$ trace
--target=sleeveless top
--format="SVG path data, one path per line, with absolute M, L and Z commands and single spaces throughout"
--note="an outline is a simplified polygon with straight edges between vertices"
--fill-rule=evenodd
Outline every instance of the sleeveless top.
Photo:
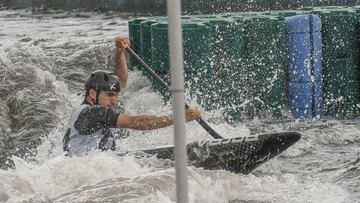
M 75 155 L 80 156 L 86 155 L 90 151 L 97 149 L 104 150 L 109 150 L 107 149 L 115 150 L 115 143 L 113 135 L 110 128 L 115 128 L 117 124 L 117 119 L 119 114 L 112 109 L 103 107 L 96 105 L 91 105 L 85 100 L 74 112 L 71 117 L 63 140 L 63 148 L 66 153 L 66 155 L 71 156 Z

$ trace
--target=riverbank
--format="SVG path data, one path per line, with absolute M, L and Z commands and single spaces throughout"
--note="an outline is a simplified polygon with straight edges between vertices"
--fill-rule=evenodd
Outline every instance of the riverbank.
M 128 12 L 138 15 L 164 15 L 166 12 L 166 0 L 70 0 L 0 0 L 0 8 L 5 9 L 45 8 L 49 8 L 57 10 L 62 10 L 69 11 L 81 9 L 81 10 L 103 12 L 113 11 Z M 202 14 L 228 12 L 249 11 L 258 11 L 277 10 L 294 9 L 302 7 L 327 6 L 354 6 L 359 4 L 360 0 L 351 0 L 347 1 L 335 0 L 315 0 L 281 1 L 271 0 L 267 1 L 259 0 L 198 0 L 194 1 L 186 0 L 182 0 L 182 9 L 184 14 Z

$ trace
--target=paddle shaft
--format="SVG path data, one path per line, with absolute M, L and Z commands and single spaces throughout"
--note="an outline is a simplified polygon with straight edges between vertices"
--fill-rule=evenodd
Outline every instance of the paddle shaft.
M 126 50 L 129 54 L 137 60 L 141 65 L 155 80 L 159 82 L 161 86 L 165 88 L 167 91 L 171 91 L 169 87 L 164 81 L 164 80 L 157 75 L 152 68 L 147 65 L 132 49 L 128 47 Z M 221 136 L 214 130 L 201 118 L 197 119 L 198 123 L 213 137 L 217 139 L 222 139 L 223 137 Z M 189 105 L 185 103 L 185 107 L 189 109 Z

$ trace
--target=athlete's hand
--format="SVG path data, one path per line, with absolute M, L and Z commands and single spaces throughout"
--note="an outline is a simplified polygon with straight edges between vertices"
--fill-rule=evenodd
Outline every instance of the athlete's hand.
M 186 117 L 186 121 L 190 121 L 201 118 L 201 112 L 196 108 L 189 107 L 191 108 L 187 108 L 186 111 L 185 115 Z
M 130 43 L 128 37 L 117 37 L 116 39 L 115 37 L 115 42 L 117 53 L 121 55 L 124 51 L 126 47 L 127 48 L 130 47 Z

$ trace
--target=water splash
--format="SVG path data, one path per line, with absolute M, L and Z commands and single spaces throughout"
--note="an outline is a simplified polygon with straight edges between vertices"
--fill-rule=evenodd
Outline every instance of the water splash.
M 30 147 L 35 155 L 30 158 L 16 156 L 12 158 L 14 168 L 0 171 L 0 201 L 19 202 L 110 201 L 135 202 L 175 202 L 174 163 L 170 161 L 159 160 L 153 157 L 137 158 L 130 156 L 119 157 L 111 153 L 91 153 L 88 157 L 67 158 L 62 155 L 62 135 L 71 109 L 79 105 L 83 97 L 83 80 L 88 73 L 98 68 L 113 69 L 114 37 L 127 34 L 126 20 L 95 15 L 87 19 L 67 18 L 58 19 L 50 16 L 34 17 L 22 11 L 0 11 L 0 18 L 3 28 L 0 32 L 0 145 L 1 155 L 27 149 L 26 144 L 37 139 L 38 145 Z M 211 171 L 189 167 L 189 202 L 356 202 L 360 197 L 359 186 L 359 151 L 358 147 L 359 121 L 344 121 L 334 120 L 275 123 L 265 123 L 258 119 L 234 125 L 226 124 L 221 115 L 221 110 L 209 112 L 203 111 L 203 116 L 215 130 L 225 137 L 233 137 L 253 134 L 286 131 L 297 131 L 303 134 L 302 139 L 295 145 L 276 158 L 261 166 L 250 175 L 235 174 L 224 171 Z M 163 102 L 160 95 L 151 90 L 149 81 L 138 71 L 131 71 L 126 94 L 119 99 L 124 103 L 127 113 L 171 114 L 171 105 Z M 117 139 L 118 152 L 173 144 L 172 127 L 151 131 L 131 131 L 128 138 Z M 187 142 L 213 138 L 195 122 L 187 123 Z M 196 98 L 192 98 L 188 92 L 187 99 L 191 106 L 198 106 Z

